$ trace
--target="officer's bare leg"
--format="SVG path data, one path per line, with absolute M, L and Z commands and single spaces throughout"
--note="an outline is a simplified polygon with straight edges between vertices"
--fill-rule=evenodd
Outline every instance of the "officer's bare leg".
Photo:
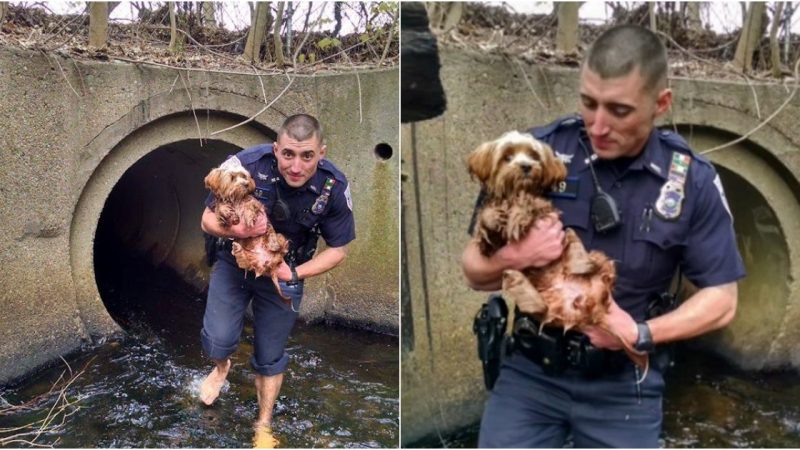
M 278 396 L 283 379 L 283 372 L 276 375 L 268 376 L 257 374 L 255 382 L 256 386 L 259 409 L 258 419 L 254 425 L 256 432 L 254 440 L 254 446 L 271 448 L 277 445 L 277 441 L 272 434 L 272 417 L 274 405 Z
M 275 375 L 268 376 L 257 374 L 255 382 L 257 390 L 257 394 L 259 407 L 259 414 L 256 426 L 260 425 L 271 426 L 274 405 L 277 399 L 283 380 L 283 373 Z
M 224 360 L 213 360 L 216 366 L 203 382 L 200 388 L 200 398 L 203 403 L 210 406 L 216 400 L 225 381 L 231 366 L 231 362 L 229 358 Z

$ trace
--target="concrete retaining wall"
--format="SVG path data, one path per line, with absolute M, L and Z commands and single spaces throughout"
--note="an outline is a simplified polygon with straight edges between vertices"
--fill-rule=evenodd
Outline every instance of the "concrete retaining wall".
M 466 231 L 479 188 L 466 173 L 464 157 L 479 144 L 512 129 L 526 129 L 578 110 L 578 71 L 544 67 L 452 48 L 441 48 L 442 77 L 448 100 L 448 112 L 436 119 L 402 126 L 403 157 L 408 176 L 402 184 L 403 234 L 402 251 L 406 252 L 403 274 L 410 289 L 403 291 L 402 409 L 403 443 L 477 422 L 483 409 L 485 394 L 471 326 L 474 315 L 487 295 L 467 289 L 460 268 L 460 255 L 469 238 Z M 701 343 L 743 367 L 755 369 L 788 365 L 800 367 L 799 327 L 793 326 L 800 317 L 800 216 L 798 180 L 800 173 L 800 130 L 795 126 L 800 113 L 800 95 L 768 124 L 737 145 L 707 155 L 718 165 L 736 223 L 737 238 L 750 275 L 741 285 L 738 317 L 729 328 L 706 339 Z M 761 121 L 756 115 L 755 98 L 747 84 L 701 80 L 674 79 L 676 103 L 664 125 L 677 127 L 698 151 L 729 141 L 754 127 Z M 778 108 L 788 95 L 789 89 L 772 85 L 754 85 L 762 119 Z
M 111 190 L 130 167 L 150 152 L 175 155 L 160 159 L 168 165 L 153 169 L 153 181 L 144 184 L 165 211 L 163 216 L 144 211 L 141 222 L 149 233 L 138 245 L 154 247 L 153 256 L 198 286 L 207 283 L 208 271 L 203 262 L 199 217 L 203 205 L 194 203 L 204 197 L 202 177 L 230 151 L 274 139 L 279 124 L 289 113 L 306 112 L 316 115 L 325 127 L 330 159 L 347 174 L 352 187 L 357 233 L 346 265 L 308 282 L 301 316 L 307 320 L 327 319 L 394 334 L 398 328 L 398 146 L 398 70 L 389 70 L 340 75 L 299 76 L 275 104 L 250 124 L 215 136 L 202 147 L 198 139 L 255 115 L 264 105 L 261 83 L 256 76 L 193 71 L 189 72 L 127 63 L 82 61 L 13 48 L 1 48 L 0 57 L 0 195 L 0 268 L 0 383 L 6 382 L 72 349 L 93 336 L 102 336 L 119 329 L 105 310 L 96 286 L 93 265 L 93 238 L 102 209 Z M 262 76 L 263 88 L 270 101 L 287 85 L 287 76 Z M 374 157 L 374 147 L 383 142 L 394 148 L 395 156 L 385 161 Z M 157 231 L 160 222 L 170 233 Z

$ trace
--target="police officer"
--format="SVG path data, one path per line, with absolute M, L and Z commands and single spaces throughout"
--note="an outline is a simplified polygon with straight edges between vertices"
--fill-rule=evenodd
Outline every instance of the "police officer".
M 659 344 L 688 339 L 727 325 L 734 317 L 737 301 L 737 281 L 746 275 L 737 249 L 731 216 L 718 175 L 710 162 L 693 152 L 678 134 L 654 128 L 654 121 L 670 109 L 673 94 L 667 85 L 666 48 L 650 30 L 627 24 L 604 32 L 589 50 L 580 72 L 580 116 L 567 117 L 529 132 L 550 145 L 568 168 L 568 178 L 550 197 L 562 214 L 560 221 L 554 216 L 539 221 L 523 240 L 510 243 L 488 258 L 482 256 L 474 242 L 467 245 L 462 258 L 464 274 L 473 289 L 498 290 L 503 270 L 545 266 L 562 254 L 563 227 L 573 228 L 587 248 L 604 252 L 615 261 L 618 276 L 607 321 L 610 328 L 637 349 L 650 352 Z M 482 418 L 479 441 L 481 447 L 562 447 L 570 434 L 576 447 L 657 447 L 662 423 L 663 374 L 657 364 L 652 364 L 644 381 L 636 383 L 642 373 L 627 360 L 622 364 L 602 366 L 600 373 L 588 374 L 568 358 L 562 371 L 548 370 L 552 359 L 530 357 L 537 353 L 514 350 L 503 364 Z M 700 289 L 675 309 L 658 317 L 647 318 L 648 301 L 656 293 L 666 291 L 678 267 Z M 591 350 L 622 356 L 620 339 L 598 328 L 582 329 Z
M 276 231 L 283 234 L 290 242 L 289 252 L 277 272 L 283 294 L 291 298 L 291 305 L 286 305 L 280 298 L 269 276 L 257 278 L 238 267 L 231 252 L 230 239 L 257 236 L 265 233 L 267 220 L 263 215 L 251 229 L 241 224 L 226 229 L 219 226 L 213 211 L 216 199 L 209 194 L 201 225 L 204 231 L 225 243 L 216 252 L 216 261 L 212 270 L 201 338 L 203 350 L 217 365 L 202 383 L 200 397 L 205 404 L 211 405 L 218 396 L 231 366 L 230 355 L 237 349 L 246 308 L 251 299 L 254 313 L 254 352 L 250 362 L 255 371 L 259 411 L 256 427 L 256 441 L 263 441 L 266 433 L 271 438 L 272 409 L 277 398 L 289 359 L 284 348 L 298 313 L 305 279 L 325 273 L 343 262 L 347 254 L 347 244 L 355 238 L 354 223 L 349 185 L 344 175 L 327 159 L 321 126 L 317 119 L 307 114 L 297 114 L 286 119 L 279 130 L 277 142 L 244 149 L 235 156 L 250 173 L 256 184 L 254 195 L 264 203 L 269 219 Z M 314 257 L 318 235 L 322 236 L 328 247 Z

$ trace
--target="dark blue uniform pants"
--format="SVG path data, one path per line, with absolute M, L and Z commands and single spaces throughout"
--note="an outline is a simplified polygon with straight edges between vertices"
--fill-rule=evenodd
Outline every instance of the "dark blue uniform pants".
M 479 448 L 562 448 L 570 432 L 576 448 L 599 447 L 657 448 L 662 422 L 662 398 L 664 383 L 661 373 L 651 367 L 646 379 L 641 384 L 636 385 L 636 373 L 632 365 L 618 374 L 588 380 L 572 370 L 558 376 L 549 376 L 543 373 L 541 367 L 518 352 L 514 352 L 504 364 L 484 412 L 479 435 Z
M 267 277 L 255 278 L 252 272 L 247 273 L 225 258 L 219 258 L 213 267 L 210 279 L 208 296 L 201 334 L 201 339 L 204 352 L 212 359 L 221 360 L 231 355 L 237 348 L 242 330 L 244 317 L 248 304 L 252 298 L 254 321 L 254 354 L 251 359 L 251 364 L 255 371 L 263 375 L 270 376 L 284 372 L 288 363 L 288 356 L 285 352 L 285 346 L 297 315 L 278 295 L 271 279 Z M 281 289 L 286 296 L 291 298 L 295 311 L 299 310 L 303 289 L 303 282 L 291 288 L 281 281 Z

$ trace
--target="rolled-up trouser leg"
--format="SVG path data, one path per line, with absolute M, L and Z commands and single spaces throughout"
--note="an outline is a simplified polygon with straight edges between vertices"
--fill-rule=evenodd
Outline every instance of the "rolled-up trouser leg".
M 289 359 L 285 351 L 285 346 L 298 314 L 303 292 L 303 282 L 295 286 L 287 286 L 284 282 L 280 283 L 283 294 L 292 300 L 292 307 L 283 302 L 276 292 L 270 279 L 261 278 L 255 281 L 253 304 L 254 320 L 254 354 L 251 360 L 251 364 L 255 371 L 262 375 L 270 376 L 285 372 Z
M 252 295 L 247 287 L 243 271 L 224 259 L 220 259 L 214 265 L 210 278 L 208 295 L 201 334 L 202 347 L 207 356 L 215 360 L 222 360 L 231 355 L 237 348 L 243 326 L 243 320 L 246 308 Z

